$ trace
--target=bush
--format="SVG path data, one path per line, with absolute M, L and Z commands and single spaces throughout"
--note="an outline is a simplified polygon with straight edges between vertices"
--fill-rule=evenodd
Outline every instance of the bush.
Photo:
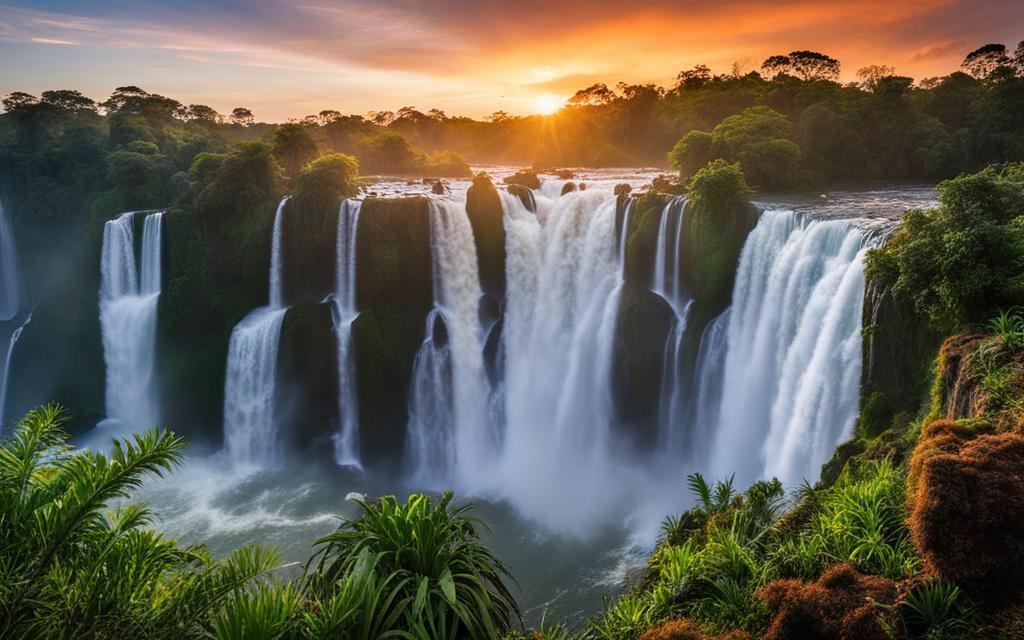
M 347 521 L 335 532 L 316 541 L 320 548 L 307 565 L 307 589 L 321 600 L 335 597 L 345 578 L 352 576 L 367 557 L 376 557 L 374 572 L 377 579 L 388 584 L 388 594 L 382 598 L 401 610 L 402 626 L 423 638 L 493 638 L 508 632 L 519 617 L 518 607 L 503 581 L 510 576 L 505 566 L 486 548 L 476 532 L 476 522 L 466 516 L 471 506 L 449 507 L 453 494 L 447 493 L 434 503 L 424 495 L 411 495 L 403 505 L 392 496 L 386 496 L 373 503 L 359 501 L 363 517 Z
M 804 640 L 810 638 L 845 638 L 863 640 L 887 640 L 888 636 L 879 621 L 875 603 L 893 604 L 897 595 L 897 588 L 894 582 L 878 577 L 862 575 L 847 564 L 839 564 L 826 571 L 819 580 L 806 585 L 796 580 L 776 580 L 758 590 L 758 595 L 773 612 L 772 620 L 764 636 L 764 640 Z
M 728 207 L 746 202 L 752 193 L 746 182 L 742 169 L 738 163 L 730 163 L 721 159 L 717 159 L 710 162 L 694 174 L 688 183 L 687 192 L 691 202 L 694 206 L 705 210 L 720 211 Z
M 985 434 L 969 439 L 944 423 L 930 428 L 918 446 L 927 450 L 940 448 L 930 455 L 914 452 L 920 470 L 910 523 L 913 540 L 928 569 L 959 586 L 972 596 L 991 603 L 1019 599 L 1024 593 L 1024 478 L 1020 471 L 1024 466 L 1024 436 L 1013 433 Z
M 19 422 L 0 448 L 0 513 L 4 513 L 0 539 L 0 636 L 7 638 L 121 637 L 128 629 L 136 637 L 173 639 L 204 636 L 209 615 L 227 599 L 278 563 L 275 554 L 247 546 L 216 563 L 202 547 L 183 547 L 148 528 L 153 516 L 145 505 L 127 501 L 146 475 L 163 475 L 179 464 L 184 443 L 170 432 L 154 430 L 116 443 L 110 455 L 72 449 L 61 426 L 65 419 L 58 407 L 50 406 L 32 411 Z

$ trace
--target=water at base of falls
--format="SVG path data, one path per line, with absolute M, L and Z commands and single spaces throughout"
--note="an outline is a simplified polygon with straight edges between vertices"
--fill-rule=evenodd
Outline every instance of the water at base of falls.
M 252 312 L 236 325 L 231 334 L 226 377 L 224 415 L 224 439 L 228 451 L 234 462 L 248 465 L 270 466 L 278 461 L 282 449 L 276 426 L 275 406 L 277 357 L 281 327 L 287 310 L 262 308 Z

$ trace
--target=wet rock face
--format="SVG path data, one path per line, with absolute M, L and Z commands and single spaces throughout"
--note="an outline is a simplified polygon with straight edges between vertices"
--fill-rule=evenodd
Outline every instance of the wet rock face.
M 480 174 L 474 180 L 473 184 L 467 192 L 466 210 L 472 227 L 476 247 L 481 286 L 483 291 L 499 299 L 504 299 L 506 282 L 505 269 L 506 254 L 503 210 L 500 196 L 487 174 Z
M 616 421 L 639 449 L 649 449 L 656 444 L 657 439 L 659 404 L 664 362 L 665 344 L 674 324 L 674 313 L 664 298 L 651 292 L 645 286 L 627 281 L 623 286 L 613 352 L 612 391 Z
M 421 198 L 382 199 L 371 198 L 364 200 L 360 214 L 357 242 L 357 307 L 361 312 L 352 325 L 352 334 L 360 415 L 360 445 L 364 463 L 374 466 L 396 464 L 401 461 L 404 449 L 409 389 L 415 356 L 423 340 L 427 316 L 433 306 L 432 263 L 428 201 Z
M 533 193 L 531 189 L 522 185 L 516 184 L 511 184 L 506 187 L 509 193 L 518 197 L 525 207 L 532 212 L 536 212 L 536 203 Z
M 565 195 L 572 192 L 577 190 L 577 185 L 572 182 L 568 182 L 563 185 L 561 190 L 560 195 Z
M 511 176 L 505 178 L 504 183 L 508 185 L 517 184 L 533 189 L 540 189 L 540 181 L 538 176 L 535 172 L 527 170 L 521 170 Z
M 288 309 L 282 324 L 278 360 L 276 395 L 278 419 L 281 423 L 280 431 L 287 439 L 285 446 L 286 455 L 305 460 L 318 459 L 328 463 L 332 453 L 331 438 L 339 429 L 337 340 L 333 325 L 331 304 L 302 302 Z

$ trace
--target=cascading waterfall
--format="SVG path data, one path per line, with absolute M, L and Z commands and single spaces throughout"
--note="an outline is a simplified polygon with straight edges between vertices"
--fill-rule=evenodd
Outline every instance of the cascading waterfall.
M 335 451 L 335 460 L 339 465 L 361 467 L 359 447 L 358 410 L 355 380 L 355 367 L 351 336 L 353 323 L 358 314 L 356 307 L 356 253 L 358 225 L 361 201 L 347 199 L 342 202 L 338 218 L 336 250 L 336 289 L 333 299 L 333 316 L 337 341 L 339 385 L 339 427 L 334 439 Z
M 689 448 L 684 452 L 685 460 L 691 463 L 705 459 L 714 437 L 714 428 L 718 421 L 719 407 L 721 400 L 725 357 L 728 344 L 727 340 L 731 309 L 728 308 L 707 324 L 701 338 L 694 372 L 691 411 L 691 421 L 694 431 Z
M 18 312 L 20 301 L 19 283 L 17 270 L 16 249 L 12 228 L 5 214 L 2 202 L 0 202 L 0 320 L 9 320 Z
M 681 196 L 672 199 L 662 211 L 657 238 L 652 279 L 652 290 L 663 297 L 670 305 L 675 315 L 672 330 L 666 340 L 659 411 L 659 439 L 662 450 L 676 456 L 684 450 L 684 421 L 685 411 L 681 376 L 682 352 L 689 311 L 693 301 L 681 278 L 681 265 L 686 204 L 686 198 Z
M 151 426 L 159 420 L 155 380 L 155 343 L 158 299 L 161 286 L 162 234 L 163 212 L 149 213 L 144 220 L 140 273 L 135 256 L 134 212 L 129 212 L 105 223 L 101 259 L 100 321 L 106 368 L 106 411 L 108 417 L 135 427 Z
M 415 477 L 432 485 L 455 480 L 463 489 L 479 487 L 483 471 L 493 462 L 498 446 L 497 437 L 487 418 L 488 391 L 483 361 L 483 331 L 479 316 L 479 306 L 482 294 L 479 278 L 475 241 L 463 201 L 438 198 L 430 200 L 429 210 L 433 263 L 434 310 L 429 314 L 426 325 L 426 337 L 416 357 L 413 373 L 408 434 L 408 453 Z
M 224 416 L 224 434 L 226 447 L 230 456 L 238 464 L 264 466 L 275 464 L 280 459 L 281 445 L 275 421 L 277 358 L 281 328 L 287 309 L 283 307 L 282 218 L 289 196 L 284 196 L 277 207 L 273 227 L 269 289 L 269 305 L 253 310 L 235 326 L 230 337 L 225 385 Z
M 843 438 L 848 437 L 856 418 L 861 351 L 861 311 L 864 287 L 863 257 L 867 246 L 865 233 L 846 220 L 809 221 L 786 211 L 765 211 L 742 251 L 728 324 L 728 342 L 715 443 L 711 458 L 711 471 L 719 478 L 735 473 L 740 487 L 762 476 L 776 476 L 788 485 L 816 479 L 820 466 Z
M 505 322 L 505 370 L 506 422 L 503 451 L 496 480 L 500 492 L 513 501 L 524 514 L 559 530 L 582 531 L 623 496 L 624 478 L 613 471 L 616 452 L 612 442 L 610 384 L 613 340 L 622 281 L 615 231 L 616 199 L 610 192 L 595 190 L 573 192 L 555 199 L 537 197 L 537 216 L 527 210 L 517 199 L 503 194 L 507 256 L 507 300 Z
M 0 426 L 2 426 L 3 421 L 6 416 L 7 381 L 9 377 L 11 362 L 15 347 L 21 336 L 26 326 L 31 323 L 33 313 L 29 312 L 22 323 L 13 331 L 9 339 L 8 347 L 3 361 L 3 365 L 0 369 L 2 376 L 0 376 Z

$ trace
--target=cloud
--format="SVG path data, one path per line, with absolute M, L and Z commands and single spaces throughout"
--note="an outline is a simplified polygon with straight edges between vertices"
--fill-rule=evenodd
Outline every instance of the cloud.
M 842 62 L 844 78 L 852 78 L 855 69 L 870 64 L 894 64 L 900 73 L 920 77 L 950 72 L 957 57 L 988 41 L 1008 41 L 1024 32 L 1024 12 L 1019 11 L 1019 0 L 905 0 L 899 3 L 875 0 L 648 0 L 640 6 L 618 0 L 521 0 L 515 4 L 502 0 L 175 0 L 0 0 L 0 53 L 18 43 L 73 43 L 97 52 L 96 75 L 144 84 L 150 79 L 172 76 L 185 86 L 210 87 L 237 95 L 258 90 L 264 97 L 284 91 L 317 97 L 344 87 L 351 101 L 377 101 L 378 108 L 405 101 L 478 115 L 500 108 L 511 110 L 542 91 L 566 96 L 595 82 L 671 82 L 678 71 L 701 63 L 725 73 L 736 60 L 746 69 L 757 68 L 765 56 L 808 48 L 828 53 Z M 69 65 L 55 47 L 46 57 L 32 60 L 37 71 Z M 130 58 L 145 58 L 151 65 L 128 65 L 132 77 L 124 77 L 123 50 L 136 51 Z M 0 85 L 19 71 L 0 68 Z M 284 99 L 272 108 L 287 109 Z

